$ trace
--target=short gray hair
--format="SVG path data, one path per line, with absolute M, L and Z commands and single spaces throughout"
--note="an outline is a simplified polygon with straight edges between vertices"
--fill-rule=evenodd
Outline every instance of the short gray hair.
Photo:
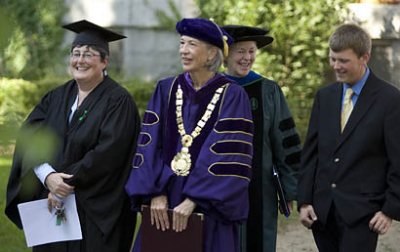
M 207 45 L 209 46 L 208 48 L 209 50 L 214 47 L 216 50 L 217 48 L 217 52 L 215 56 L 215 57 L 206 63 L 206 66 L 208 70 L 214 72 L 218 72 L 223 62 L 224 58 L 223 53 L 221 49 L 212 45 Z

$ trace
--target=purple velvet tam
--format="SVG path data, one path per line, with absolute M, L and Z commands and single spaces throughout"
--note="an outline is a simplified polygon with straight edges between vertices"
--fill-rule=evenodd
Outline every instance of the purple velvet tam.
M 273 41 L 273 38 L 267 35 L 266 35 L 269 31 L 269 30 L 256 27 L 245 26 L 241 25 L 228 25 L 220 27 L 226 32 L 233 38 L 234 42 L 247 41 L 255 41 L 257 45 L 258 48 L 261 48 L 269 44 Z
M 219 26 L 213 22 L 209 20 L 202 18 L 184 18 L 176 24 L 176 30 L 180 35 L 184 35 L 195 38 L 216 46 L 224 51 L 224 35 L 226 38 L 225 40 L 229 46 L 234 41 L 227 33 L 225 34 Z

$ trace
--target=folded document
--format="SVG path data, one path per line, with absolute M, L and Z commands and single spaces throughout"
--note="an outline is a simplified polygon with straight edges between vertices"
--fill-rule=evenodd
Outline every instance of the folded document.
M 23 229 L 28 247 L 54 242 L 74 240 L 81 240 L 82 238 L 81 228 L 76 206 L 75 195 L 74 193 L 63 199 L 64 209 L 64 217 L 62 222 L 58 221 L 55 209 L 50 213 L 48 209 L 48 200 L 46 199 L 39 200 L 18 204 L 18 207 L 21 218 Z

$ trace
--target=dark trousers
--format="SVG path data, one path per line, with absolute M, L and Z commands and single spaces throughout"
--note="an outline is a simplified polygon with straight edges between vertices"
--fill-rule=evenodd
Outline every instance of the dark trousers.
M 340 216 L 333 204 L 328 215 L 328 217 L 326 225 L 321 225 L 321 223 L 317 222 L 312 226 L 312 230 L 315 242 L 320 252 L 353 252 L 355 251 L 372 252 L 376 251 L 378 236 L 376 232 L 370 230 L 368 225 L 372 216 L 365 217 L 355 224 L 350 226 L 346 224 Z

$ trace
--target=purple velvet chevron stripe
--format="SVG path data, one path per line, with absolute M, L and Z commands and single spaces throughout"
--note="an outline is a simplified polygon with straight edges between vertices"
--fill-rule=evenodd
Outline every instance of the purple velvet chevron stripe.
M 141 132 L 138 138 L 138 145 L 144 146 L 149 144 L 151 142 L 151 138 L 149 134 L 147 133 L 145 133 Z
M 238 131 L 248 133 L 250 134 L 252 131 L 252 122 L 244 120 L 231 120 L 227 119 L 229 120 L 223 120 L 218 122 L 215 128 L 216 131 L 220 133 L 227 132 Z
M 135 153 L 135 156 L 132 162 L 132 166 L 133 168 L 137 168 L 141 166 L 144 160 L 143 161 L 143 157 L 142 155 L 137 153 L 136 155 Z
M 237 176 L 246 178 L 250 180 L 251 176 L 251 168 L 248 166 L 243 164 L 237 163 L 214 163 L 209 169 L 213 174 L 223 176 Z
M 212 150 L 218 154 L 231 154 L 229 153 L 236 154 L 242 154 L 251 156 L 251 147 L 252 145 L 248 143 L 235 141 L 228 141 L 226 142 L 219 142 L 215 144 L 211 147 Z
M 153 124 L 157 123 L 159 119 L 157 117 L 155 113 L 152 113 L 148 111 L 146 111 L 143 117 L 143 124 Z

